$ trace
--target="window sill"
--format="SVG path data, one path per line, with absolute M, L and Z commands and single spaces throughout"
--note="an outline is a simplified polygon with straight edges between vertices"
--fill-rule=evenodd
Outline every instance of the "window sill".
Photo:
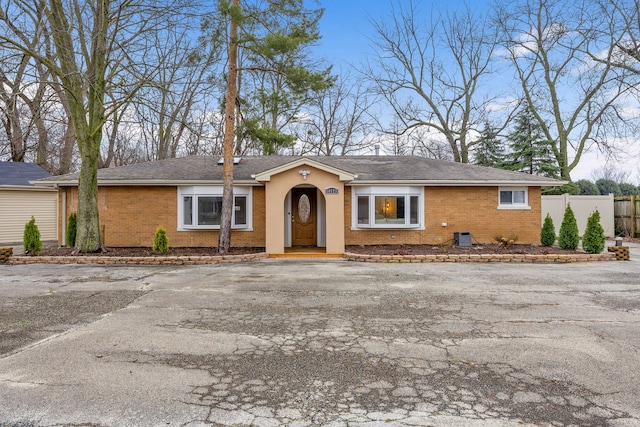
M 178 227 L 177 230 L 178 232 L 199 231 L 212 231 L 220 230 L 220 226 L 201 226 L 197 227 Z M 253 227 L 232 227 L 232 231 L 253 231 Z
M 382 225 L 373 225 L 375 226 L 364 225 L 352 226 L 351 229 L 352 231 L 359 230 L 403 230 L 401 229 L 410 230 L 424 230 L 424 226 L 418 225 L 412 225 L 408 226 L 403 224 L 401 225 L 386 224 Z
M 510 205 L 512 206 L 506 205 L 501 205 L 496 208 L 499 210 L 531 210 L 531 206 L 525 205 Z

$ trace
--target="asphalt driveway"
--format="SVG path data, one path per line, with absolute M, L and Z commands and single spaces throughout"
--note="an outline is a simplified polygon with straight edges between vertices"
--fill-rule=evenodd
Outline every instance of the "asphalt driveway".
M 559 426 L 640 426 L 640 261 L 550 265 L 482 264 L 370 264 L 335 261 L 267 260 L 249 264 L 192 267 L 0 266 L 0 426 L 88 425 L 93 426 L 496 426 L 548 425 Z

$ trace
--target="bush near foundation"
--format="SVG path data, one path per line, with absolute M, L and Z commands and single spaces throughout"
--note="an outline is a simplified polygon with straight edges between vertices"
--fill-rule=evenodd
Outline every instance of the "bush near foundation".
M 542 245 L 550 247 L 555 243 L 556 237 L 555 232 L 555 228 L 552 219 L 548 213 L 545 219 L 543 226 L 541 230 L 540 240 Z
M 575 216 L 570 205 L 567 205 L 559 233 L 558 240 L 558 244 L 561 249 L 577 250 L 579 243 L 579 232 Z
M 169 251 L 169 247 L 168 238 L 166 234 L 166 230 L 159 226 L 156 231 L 154 239 L 153 252 L 161 254 L 167 254 Z
M 75 247 L 76 238 L 77 230 L 77 217 L 76 213 L 72 213 L 69 215 L 68 222 L 66 231 L 65 242 L 67 247 Z
M 42 246 L 41 235 L 37 226 L 35 222 L 35 218 L 32 216 L 31 220 L 25 225 L 23 237 L 23 246 L 25 253 L 36 255 L 42 250 Z
M 605 241 L 604 230 L 600 223 L 600 215 L 598 209 L 588 218 L 586 227 L 582 242 L 583 249 L 588 253 L 593 254 L 601 253 L 604 249 L 605 245 Z

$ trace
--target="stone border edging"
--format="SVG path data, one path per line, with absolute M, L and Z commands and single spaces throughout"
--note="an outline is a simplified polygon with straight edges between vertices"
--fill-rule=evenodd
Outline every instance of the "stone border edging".
M 438 262 L 474 262 L 478 263 L 499 262 L 522 263 L 564 263 L 602 261 L 616 261 L 616 253 L 586 254 L 559 254 L 537 255 L 515 254 L 468 254 L 459 255 L 449 254 L 427 255 L 368 255 L 352 253 L 344 253 L 343 258 L 348 261 L 388 263 L 415 263 Z M 13 256 L 9 258 L 8 264 L 15 265 L 39 263 L 58 264 L 90 264 L 113 265 L 199 265 L 250 262 L 269 258 L 268 254 L 264 252 L 252 254 L 213 256 L 159 256 L 137 257 L 83 256 Z
M 616 261 L 615 254 L 611 253 L 591 254 L 555 254 L 539 255 L 517 254 L 468 254 L 459 255 L 449 254 L 427 255 L 367 255 L 352 253 L 345 253 L 344 258 L 349 261 L 391 263 L 415 263 L 438 262 L 474 262 L 478 263 L 497 262 L 524 263 L 565 263 L 580 262 L 603 261 Z
M 39 263 L 58 264 L 82 264 L 125 265 L 197 265 L 231 263 L 237 263 L 255 261 L 268 258 L 266 252 L 260 253 L 236 255 L 208 256 L 161 256 L 133 257 L 85 256 L 14 256 L 9 259 L 9 264 L 14 265 Z

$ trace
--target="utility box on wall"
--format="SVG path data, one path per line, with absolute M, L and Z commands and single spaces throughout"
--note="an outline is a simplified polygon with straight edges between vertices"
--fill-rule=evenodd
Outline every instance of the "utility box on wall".
M 471 239 L 471 233 L 469 232 L 454 232 L 454 241 L 456 246 L 461 247 L 470 247 L 472 246 Z

